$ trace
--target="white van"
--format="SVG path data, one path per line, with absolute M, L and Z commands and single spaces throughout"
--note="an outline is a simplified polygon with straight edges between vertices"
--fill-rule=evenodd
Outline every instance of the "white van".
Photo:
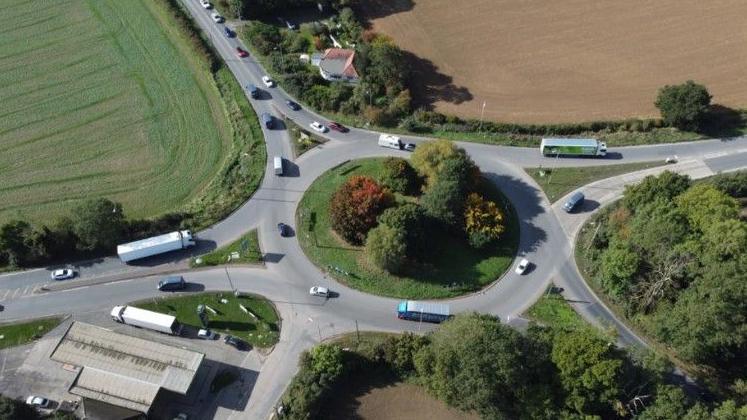
M 379 146 L 391 148 L 399 150 L 403 149 L 404 145 L 398 136 L 391 135 L 385 134 L 381 134 L 379 137 L 378 144 Z
M 273 160 L 274 164 L 274 171 L 275 175 L 283 176 L 283 167 L 282 158 L 279 156 L 275 156 Z

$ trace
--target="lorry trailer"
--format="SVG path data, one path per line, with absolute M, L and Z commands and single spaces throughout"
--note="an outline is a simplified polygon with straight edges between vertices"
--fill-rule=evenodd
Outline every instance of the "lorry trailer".
M 540 149 L 541 153 L 546 156 L 585 156 L 604 157 L 607 153 L 607 148 L 606 143 L 601 142 L 596 139 L 590 138 L 543 138 L 541 142 Z
M 176 250 L 187 248 L 196 245 L 190 230 L 183 230 L 144 239 L 120 245 L 117 246 L 117 253 L 122 262 L 127 262 L 160 254 Z
M 174 316 L 146 310 L 130 306 L 123 305 L 114 307 L 111 312 L 111 316 L 114 321 L 128 325 L 152 330 L 172 335 L 179 335 L 182 327 Z
M 379 137 L 378 144 L 379 146 L 391 148 L 401 150 L 404 148 L 404 145 L 399 137 L 397 136 L 385 134 L 381 134 Z
M 443 322 L 451 317 L 449 305 L 445 304 L 411 301 L 401 301 L 398 306 L 397 311 L 397 315 L 399 319 L 403 319 L 417 321 L 421 321 L 437 323 Z

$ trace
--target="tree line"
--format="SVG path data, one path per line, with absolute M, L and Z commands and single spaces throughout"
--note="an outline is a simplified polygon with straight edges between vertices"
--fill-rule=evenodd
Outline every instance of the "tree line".
M 747 224 L 740 216 L 740 203 L 735 199 L 747 196 L 747 172 L 720 175 L 706 181 L 694 183 L 687 176 L 665 172 L 657 177 L 649 176 L 638 185 L 626 187 L 623 199 L 600 214 L 596 220 L 595 232 L 582 256 L 592 262 L 588 265 L 591 278 L 612 300 L 622 307 L 629 318 L 658 340 L 675 351 L 680 358 L 697 364 L 727 383 L 732 390 L 746 386 L 740 379 L 747 375 Z
M 373 375 L 378 368 L 394 373 L 398 378 L 424 386 L 430 393 L 453 407 L 478 413 L 484 419 L 612 419 L 635 418 L 648 420 L 682 418 L 690 420 L 711 419 L 735 420 L 747 416 L 747 407 L 735 400 L 707 403 L 689 398 L 678 388 L 665 382 L 672 366 L 649 353 L 630 354 L 616 347 L 611 339 L 592 329 L 564 330 L 533 325 L 523 335 L 490 315 L 472 313 L 458 315 L 433 333 L 423 336 L 408 334 L 393 336 L 356 352 L 343 350 L 335 344 L 322 344 L 301 356 L 299 371 L 282 399 L 282 418 L 297 419 L 318 418 L 331 396 L 364 374 Z
M 445 139 L 421 144 L 412 155 L 411 163 L 404 159 L 386 158 L 379 181 L 367 176 L 352 176 L 335 191 L 330 200 L 330 219 L 333 230 L 349 243 L 355 245 L 364 245 L 367 257 L 376 266 L 391 273 L 400 273 L 408 261 L 424 261 L 430 256 L 428 236 L 435 230 L 443 231 L 458 239 L 463 237 L 475 249 L 485 248 L 500 239 L 506 228 L 505 213 L 496 202 L 485 197 L 483 181 L 479 169 L 463 150 Z M 395 194 L 414 199 L 397 201 Z
M 114 254 L 117 244 L 130 240 L 162 233 L 180 227 L 184 217 L 179 214 L 168 214 L 153 220 L 127 220 L 121 204 L 104 198 L 89 199 L 73 209 L 69 216 L 63 217 L 50 224 L 33 224 L 22 220 L 11 220 L 0 226 L 0 266 L 4 265 L 13 268 L 22 268 L 57 262 L 72 258 L 83 258 Z

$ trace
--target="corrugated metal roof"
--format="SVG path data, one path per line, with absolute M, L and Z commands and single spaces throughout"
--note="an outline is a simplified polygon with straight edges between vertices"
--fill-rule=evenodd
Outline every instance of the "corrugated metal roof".
M 164 388 L 185 395 L 204 357 L 201 353 L 179 348 L 122 334 L 81 322 L 74 322 L 63 337 L 50 357 L 56 361 L 84 367 L 70 392 L 129 408 L 136 405 L 151 404 L 159 388 Z

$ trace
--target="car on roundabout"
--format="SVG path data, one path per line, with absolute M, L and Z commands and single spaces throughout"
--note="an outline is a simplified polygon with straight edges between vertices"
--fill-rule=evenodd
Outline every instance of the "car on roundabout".
M 275 86 L 275 83 L 269 76 L 265 75 L 266 76 L 262 76 L 262 81 L 264 85 L 268 88 L 271 88 Z
M 341 124 L 333 121 L 331 121 L 326 125 L 331 129 L 337 131 L 341 133 L 345 133 L 349 132 L 349 129 Z
M 523 275 L 529 267 L 530 263 L 527 258 L 523 258 L 516 267 L 515 269 L 515 273 L 519 275 Z
M 310 127 L 315 131 L 322 133 L 325 133 L 328 129 L 327 127 L 320 123 L 316 121 L 310 123 Z
M 59 269 L 53 271 L 50 276 L 52 280 L 56 280 L 56 281 L 68 279 L 75 277 L 76 273 L 74 270 L 70 269 Z
M 240 47 L 236 47 L 236 53 L 239 58 L 244 58 L 249 56 L 249 53 L 245 50 Z
M 289 108 L 294 111 L 297 111 L 301 109 L 301 106 L 297 103 L 291 100 L 286 100 L 286 104 L 288 107 Z
M 278 223 L 277 226 L 279 233 L 281 237 L 285 237 L 289 236 L 290 232 L 290 227 L 286 224 L 282 223 Z
M 213 12 L 211 15 L 212 20 L 216 23 L 221 23 L 225 21 L 224 17 L 218 13 L 217 12 Z
M 328 288 L 320 286 L 312 286 L 309 292 L 311 296 L 325 297 L 326 298 L 330 296 L 330 292 L 329 292 Z

